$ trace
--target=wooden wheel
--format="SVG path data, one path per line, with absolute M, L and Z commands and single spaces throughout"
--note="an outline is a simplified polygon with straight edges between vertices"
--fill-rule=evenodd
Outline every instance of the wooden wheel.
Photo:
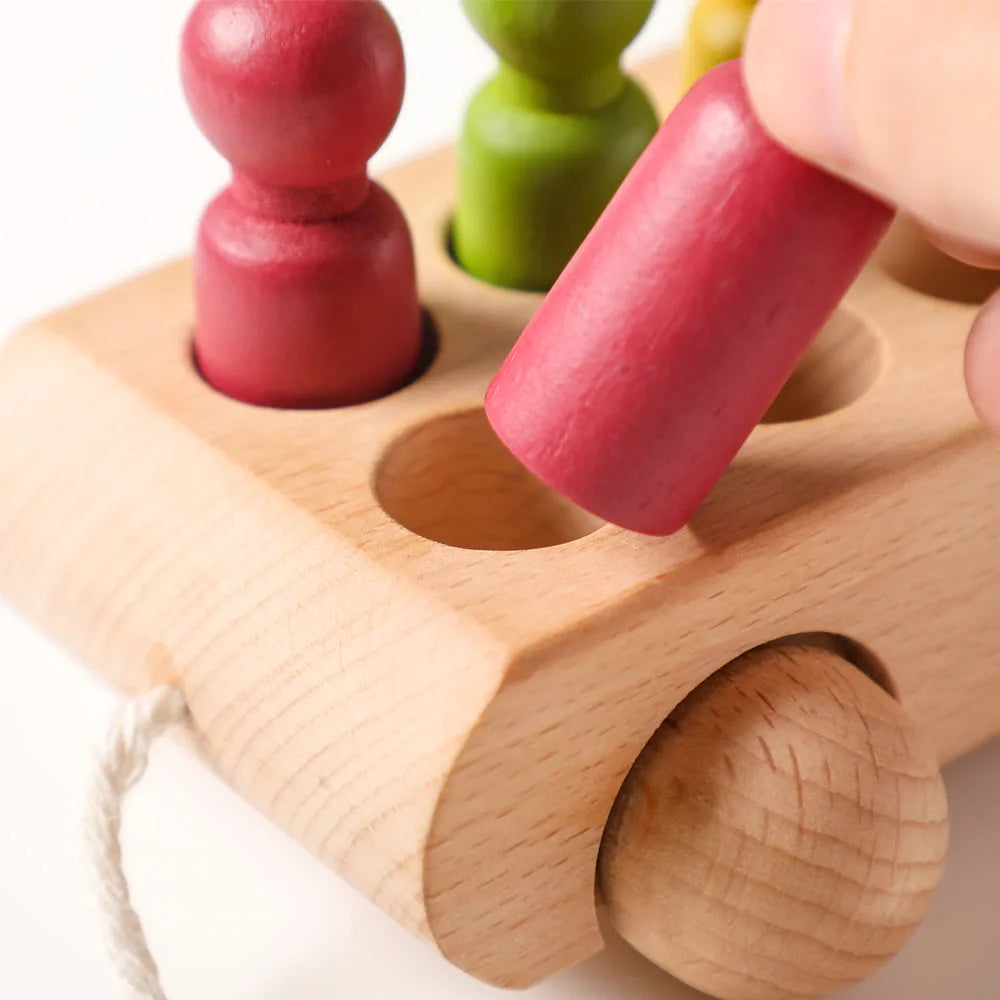
M 649 742 L 624 783 L 607 824 L 598 867 L 598 886 L 616 930 L 646 957 L 694 987 L 727 1000 L 778 1000 L 829 995 L 863 979 L 898 951 L 924 916 L 942 873 L 948 834 L 946 798 L 937 763 L 896 701 L 853 665 L 823 648 L 774 645 L 746 654 L 706 681 L 682 703 Z

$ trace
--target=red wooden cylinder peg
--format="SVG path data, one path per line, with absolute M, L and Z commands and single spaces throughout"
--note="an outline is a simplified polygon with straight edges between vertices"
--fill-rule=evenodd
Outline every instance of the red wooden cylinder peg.
M 656 135 L 543 303 L 491 385 L 486 398 L 487 415 L 500 438 L 531 471 L 583 507 L 611 522 L 648 534 L 670 534 L 688 521 L 768 408 L 877 245 L 892 217 L 888 206 L 789 154 L 769 137 L 751 109 L 738 60 L 713 69 L 688 94 Z

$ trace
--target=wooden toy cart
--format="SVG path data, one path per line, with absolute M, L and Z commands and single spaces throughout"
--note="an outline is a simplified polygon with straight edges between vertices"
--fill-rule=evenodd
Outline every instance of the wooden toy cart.
M 1000 622 L 994 590 L 1000 546 L 1000 450 L 979 426 L 964 394 L 960 356 L 975 307 L 910 288 L 902 231 L 863 275 L 772 411 L 688 529 L 658 540 L 599 523 L 534 481 L 499 445 L 482 414 L 483 390 L 540 299 L 487 286 L 458 270 L 447 253 L 454 156 L 443 149 L 384 177 L 412 224 L 432 355 L 423 376 L 387 399 L 337 410 L 281 411 L 239 404 L 210 389 L 191 363 L 192 306 L 190 265 L 177 263 L 46 318 L 17 334 L 0 358 L 0 589 L 90 665 L 128 692 L 165 680 L 184 691 L 205 756 L 235 788 L 375 902 L 475 977 L 523 988 L 601 949 L 600 898 L 630 938 L 641 939 L 642 885 L 683 860 L 691 882 L 676 878 L 677 925 L 701 925 L 702 960 L 681 953 L 674 971 L 724 996 L 802 996 L 830 992 L 868 972 L 901 944 L 934 891 L 947 830 L 937 768 L 1000 730 Z M 688 855 L 671 854 L 651 801 L 645 840 L 630 830 L 637 799 L 619 791 L 657 730 L 669 777 L 641 768 L 633 789 L 672 802 Z M 674 91 L 672 63 L 651 64 L 643 78 L 664 107 Z M 605 839 L 604 886 L 595 894 L 599 849 L 617 797 L 616 835 Z M 716 918 L 733 936 L 717 947 L 706 928 Z

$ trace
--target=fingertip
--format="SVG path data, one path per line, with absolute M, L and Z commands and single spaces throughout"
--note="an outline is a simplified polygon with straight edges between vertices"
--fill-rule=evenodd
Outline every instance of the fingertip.
M 974 407 L 981 420 L 995 434 L 1000 435 L 1000 292 L 997 292 L 984 306 L 974 324 L 968 340 L 965 358 L 965 372 L 968 389 Z
M 944 253 L 958 261 L 971 267 L 983 270 L 1000 270 L 1000 249 L 970 242 L 942 231 L 932 226 L 922 225 L 922 230 L 930 242 Z
M 759 117 L 776 138 L 801 156 L 840 170 L 848 170 L 854 161 L 844 113 L 845 60 L 855 0 L 761 0 L 751 21 L 745 46 L 744 69 L 749 95 Z

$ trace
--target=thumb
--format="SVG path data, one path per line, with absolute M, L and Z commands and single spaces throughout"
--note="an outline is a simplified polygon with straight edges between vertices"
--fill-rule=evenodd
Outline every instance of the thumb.
M 745 55 L 747 85 L 759 116 L 776 138 L 797 152 L 906 209 L 930 228 L 960 243 L 990 252 L 1000 250 L 1000 79 L 1000 2 L 989 0 L 761 0 L 749 30 Z

